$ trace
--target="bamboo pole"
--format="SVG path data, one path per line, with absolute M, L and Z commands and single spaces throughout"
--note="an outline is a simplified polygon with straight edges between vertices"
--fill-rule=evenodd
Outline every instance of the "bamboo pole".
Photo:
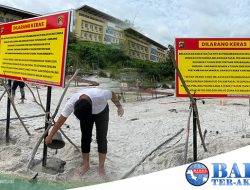
M 174 52 L 172 52 L 172 55 L 171 53 L 170 57 L 173 63 L 173 67 L 174 66 L 178 76 L 186 92 L 192 103 L 192 106 L 196 116 L 198 129 L 202 144 L 203 147 L 205 152 L 207 151 L 207 149 L 205 145 L 204 139 L 203 138 L 201 129 L 199 116 L 198 111 L 198 110 L 196 102 L 193 97 L 189 90 L 183 77 L 178 67 L 174 57 Z
M 51 127 L 53 125 L 49 124 L 48 128 L 47 128 L 39 139 L 34 148 L 32 152 L 31 157 L 27 165 L 27 168 L 30 168 L 31 166 L 31 164 L 34 158 L 38 148 L 39 148 L 40 145 L 45 136 Z
M 31 135 L 29 131 L 26 127 L 19 114 L 14 103 L 13 99 L 11 98 L 11 94 L 9 93 L 8 88 L 6 85 L 7 84 L 3 84 L 4 87 L 6 92 L 7 92 L 8 96 L 8 97 L 15 112 L 15 113 L 20 121 L 23 127 L 29 136 Z
M 71 139 L 67 137 L 67 136 L 62 129 L 59 129 L 62 134 L 74 147 L 80 152 L 80 149 L 70 140 Z
M 131 173 L 133 173 L 136 168 L 140 165 L 153 153 L 161 147 L 166 144 L 173 140 L 174 138 L 181 134 L 184 130 L 184 128 L 183 128 L 180 130 L 173 136 L 162 143 L 149 153 L 145 156 L 143 157 L 141 161 L 137 163 L 134 167 L 125 174 L 121 179 L 124 179 L 131 175 Z
M 42 103 L 39 91 L 38 92 L 38 87 L 36 86 L 37 93 L 40 104 L 43 110 L 45 111 L 45 109 Z
M 21 119 L 27 119 L 32 118 L 45 116 L 45 114 L 40 114 L 36 115 L 30 116 L 21 117 Z M 10 120 L 15 120 L 20 118 L 10 118 Z M 0 119 L 0 121 L 5 121 L 8 119 Z
M 44 107 L 41 102 L 39 103 L 36 98 L 33 92 L 29 86 L 29 85 L 26 84 L 27 87 L 31 93 L 35 102 L 41 107 L 44 112 L 46 112 L 45 108 Z
M 189 137 L 190 125 L 190 121 L 193 109 L 192 110 L 192 106 L 190 106 L 190 110 L 187 124 L 186 133 L 185 147 L 184 154 L 184 160 L 183 164 L 186 164 L 187 163 L 187 159 L 188 145 Z
M 4 96 L 6 92 L 6 91 L 5 89 L 0 98 L 0 102 L 1 100 Z

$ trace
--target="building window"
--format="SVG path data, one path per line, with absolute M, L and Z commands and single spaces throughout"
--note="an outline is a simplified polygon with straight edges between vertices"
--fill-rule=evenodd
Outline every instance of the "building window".
M 90 24 L 90 30 L 93 31 L 93 26 L 94 25 Z
M 85 31 L 84 35 L 84 39 L 87 39 L 87 33 Z
M 111 36 L 105 35 L 104 40 L 106 42 L 107 42 L 111 43 L 112 39 Z
M 99 32 L 102 32 L 102 27 L 99 27 Z
M 151 49 L 151 54 L 153 55 L 157 55 L 157 50 L 152 48 Z
M 89 35 L 89 39 L 92 40 L 92 34 L 90 33 Z
M 88 28 L 88 23 L 85 23 L 85 28 Z
M 108 26 L 106 30 L 106 33 L 113 35 L 114 35 L 114 29 L 112 27 Z
M 84 22 L 82 20 L 81 27 L 82 28 L 84 28 Z
M 153 55 L 150 55 L 150 59 L 151 61 L 155 61 L 156 63 L 157 59 L 157 56 Z
M 99 41 L 102 41 L 102 35 L 99 35 Z

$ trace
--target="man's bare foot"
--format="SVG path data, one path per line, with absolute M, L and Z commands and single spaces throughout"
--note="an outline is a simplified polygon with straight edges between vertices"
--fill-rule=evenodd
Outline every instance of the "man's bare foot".
M 80 175 L 84 175 L 89 169 L 89 165 L 82 165 L 80 168 L 79 173 Z
M 105 176 L 106 175 L 105 170 L 104 168 L 99 168 L 99 176 Z

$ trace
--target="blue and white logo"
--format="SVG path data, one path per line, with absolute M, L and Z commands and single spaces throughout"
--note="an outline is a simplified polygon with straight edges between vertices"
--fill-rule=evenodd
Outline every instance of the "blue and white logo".
M 250 163 L 245 163 L 239 164 L 235 163 L 231 164 L 221 163 L 212 163 L 213 167 L 213 172 L 211 177 L 211 181 L 214 187 L 215 186 L 250 186 Z
M 205 184 L 208 180 L 209 176 L 209 171 L 207 167 L 204 164 L 196 162 L 197 163 L 191 163 L 193 164 L 189 165 L 186 171 L 186 178 L 188 182 L 192 185 L 197 186 L 201 186 Z

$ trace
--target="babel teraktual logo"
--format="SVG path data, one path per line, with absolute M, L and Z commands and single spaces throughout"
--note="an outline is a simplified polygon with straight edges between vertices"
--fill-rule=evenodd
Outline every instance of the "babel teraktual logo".
M 212 163 L 213 167 L 213 176 L 211 177 L 211 181 L 213 186 L 250 186 L 250 163 L 245 163 L 239 164 L 235 163 L 228 165 L 224 163 Z
M 210 182 L 212 186 L 250 186 L 250 163 L 245 163 L 239 164 L 235 163 L 231 164 L 221 163 L 212 163 L 212 173 L 210 170 L 210 178 L 211 176 Z M 187 181 L 192 185 L 197 186 L 201 186 L 205 184 L 208 181 L 209 177 L 209 171 L 208 169 L 204 164 L 196 162 L 189 165 L 185 173 Z

